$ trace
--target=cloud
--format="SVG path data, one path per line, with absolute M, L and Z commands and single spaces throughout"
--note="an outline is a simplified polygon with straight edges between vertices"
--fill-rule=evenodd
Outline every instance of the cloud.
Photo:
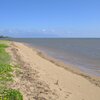
M 42 29 L 43 32 L 46 32 L 46 29 Z
M 4 35 L 12 37 L 66 37 L 71 35 L 71 33 L 69 33 L 63 30 L 47 29 L 39 29 L 41 30 L 31 29 L 27 30 L 23 29 L 24 30 L 20 29 L 3 29 L 5 30 L 0 30 L 0 32 L 3 36 Z
M 50 30 L 45 29 L 39 30 L 26 30 L 14 29 L 10 30 L 12 29 L 3 29 L 5 30 L 0 30 L 0 33 L 3 35 L 13 37 L 58 37 L 58 34 L 57 33 L 53 33 L 55 32 Z
M 13 37 L 24 37 L 22 38 L 27 37 L 25 38 L 32 37 L 30 38 L 34 37 L 38 37 L 36 38 L 41 37 L 49 37 L 47 38 L 52 37 L 59 37 L 57 38 L 64 37 L 64 38 L 71 37 L 76 37 L 74 38 L 83 37 L 90 37 L 94 38 L 98 36 L 99 38 L 100 36 L 99 32 L 97 35 L 97 33 L 93 34 L 95 33 L 84 33 L 74 32 L 74 33 L 70 31 L 62 30 L 58 30 L 52 29 L 48 30 L 50 29 L 39 29 L 41 30 L 31 29 L 27 30 L 25 29 L 21 30 L 23 29 L 1 29 L 0 31 L 0 35 L 8 36 Z

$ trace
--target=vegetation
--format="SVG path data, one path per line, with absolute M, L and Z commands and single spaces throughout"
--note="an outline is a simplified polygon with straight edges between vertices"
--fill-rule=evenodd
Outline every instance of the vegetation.
M 8 64 L 10 60 L 10 56 L 9 55 L 5 50 L 5 48 L 9 47 L 5 44 L 0 44 L 0 64 Z
M 12 76 L 13 68 L 15 68 L 11 65 L 10 64 L 10 55 L 6 52 L 6 48 L 8 47 L 7 43 L 4 41 L 0 41 L 0 100 L 23 100 L 23 96 L 22 95 L 19 91 L 14 89 L 9 89 L 11 88 L 7 87 L 7 84 L 13 81 L 13 74 Z
M 5 36 L 1 35 L 0 38 L 7 38 L 9 37 Z
M 5 90 L 2 92 L 2 96 L 0 96 L 0 100 L 23 100 L 23 96 L 22 95 L 18 90 L 12 89 L 7 89 L 9 90 Z
M 13 76 L 11 72 L 13 72 L 13 68 L 12 70 L 13 66 L 6 64 L 0 64 L 0 84 L 3 85 L 4 85 L 8 82 L 13 80 Z

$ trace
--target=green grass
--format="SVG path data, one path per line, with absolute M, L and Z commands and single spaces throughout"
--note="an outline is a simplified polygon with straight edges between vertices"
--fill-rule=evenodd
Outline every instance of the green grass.
M 1 94 L 3 95 L 0 96 L 0 100 L 23 100 L 23 96 L 22 95 L 18 90 L 12 89 L 6 89 L 4 90 L 3 90 Z
M 13 66 L 12 65 L 4 64 L 0 64 L 0 80 L 1 86 L 3 83 L 3 85 L 8 82 L 11 81 L 13 81 L 13 75 L 12 74 L 13 70 Z
M 8 82 L 13 82 L 13 73 L 12 75 L 14 68 L 14 66 L 10 65 L 10 55 L 6 52 L 6 48 L 10 46 L 7 45 L 10 44 L 6 41 L 1 41 L 0 39 L 0 100 L 23 100 L 23 96 L 22 95 L 18 90 L 12 89 L 7 89 L 10 87 L 7 87 Z
M 5 49 L 8 47 L 6 44 L 0 44 L 0 64 L 8 64 L 10 61 L 10 56 L 6 51 Z
M 5 44 L 9 45 L 10 41 L 6 40 L 0 40 L 0 44 Z

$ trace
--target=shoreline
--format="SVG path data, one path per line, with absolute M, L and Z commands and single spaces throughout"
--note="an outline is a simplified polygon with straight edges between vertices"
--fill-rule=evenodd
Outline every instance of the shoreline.
M 42 54 L 40 51 L 27 44 L 23 43 L 17 42 L 12 41 L 10 49 L 10 52 L 14 61 L 15 62 L 20 66 L 20 70 L 21 70 L 20 74 L 16 73 L 19 75 L 15 75 L 16 76 L 14 84 L 12 84 L 12 87 L 15 88 L 19 89 L 22 93 L 24 97 L 24 100 L 64 100 L 68 99 L 69 100 L 99 100 L 100 98 L 100 94 L 99 96 L 100 90 L 100 81 L 94 78 L 81 74 L 80 75 L 80 71 L 70 69 L 70 65 L 66 65 L 66 66 L 59 62 L 59 63 L 47 55 Z M 64 67 L 68 66 L 67 67 L 67 68 Z
M 48 55 L 49 54 L 42 53 L 42 51 L 38 49 L 33 46 L 31 46 L 31 45 L 27 43 L 22 43 L 27 46 L 28 46 L 28 47 L 33 49 L 34 51 L 35 49 L 35 53 L 36 51 L 38 55 L 43 58 L 51 62 L 52 63 L 53 63 L 59 67 L 61 67 L 68 71 L 72 72 L 73 73 L 81 76 L 85 78 L 91 82 L 92 83 L 99 87 L 100 87 L 100 77 L 99 76 L 95 76 L 87 74 L 88 73 L 83 72 L 78 68 L 74 67 L 74 65 L 70 64 L 66 64 L 63 62 Z

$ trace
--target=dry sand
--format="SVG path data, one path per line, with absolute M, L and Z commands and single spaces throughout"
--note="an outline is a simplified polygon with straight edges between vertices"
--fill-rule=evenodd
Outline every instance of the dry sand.
M 61 66 L 57 64 L 50 60 L 48 60 L 41 56 L 36 50 L 29 47 L 21 43 L 16 42 L 12 42 L 14 43 L 11 43 L 11 48 L 10 46 L 9 51 L 12 57 L 13 63 L 14 64 L 19 66 L 15 67 L 17 68 L 17 71 L 14 73 L 15 77 L 15 81 L 11 86 L 11 87 L 16 88 L 20 90 L 24 96 L 24 100 L 100 100 L 100 88 L 99 79 L 97 82 L 96 80 L 84 75 L 79 73 L 79 74 L 73 71 L 69 70 L 64 70 L 66 69 L 62 67 L 58 67 Z M 16 67 L 21 66 L 18 68 Z

